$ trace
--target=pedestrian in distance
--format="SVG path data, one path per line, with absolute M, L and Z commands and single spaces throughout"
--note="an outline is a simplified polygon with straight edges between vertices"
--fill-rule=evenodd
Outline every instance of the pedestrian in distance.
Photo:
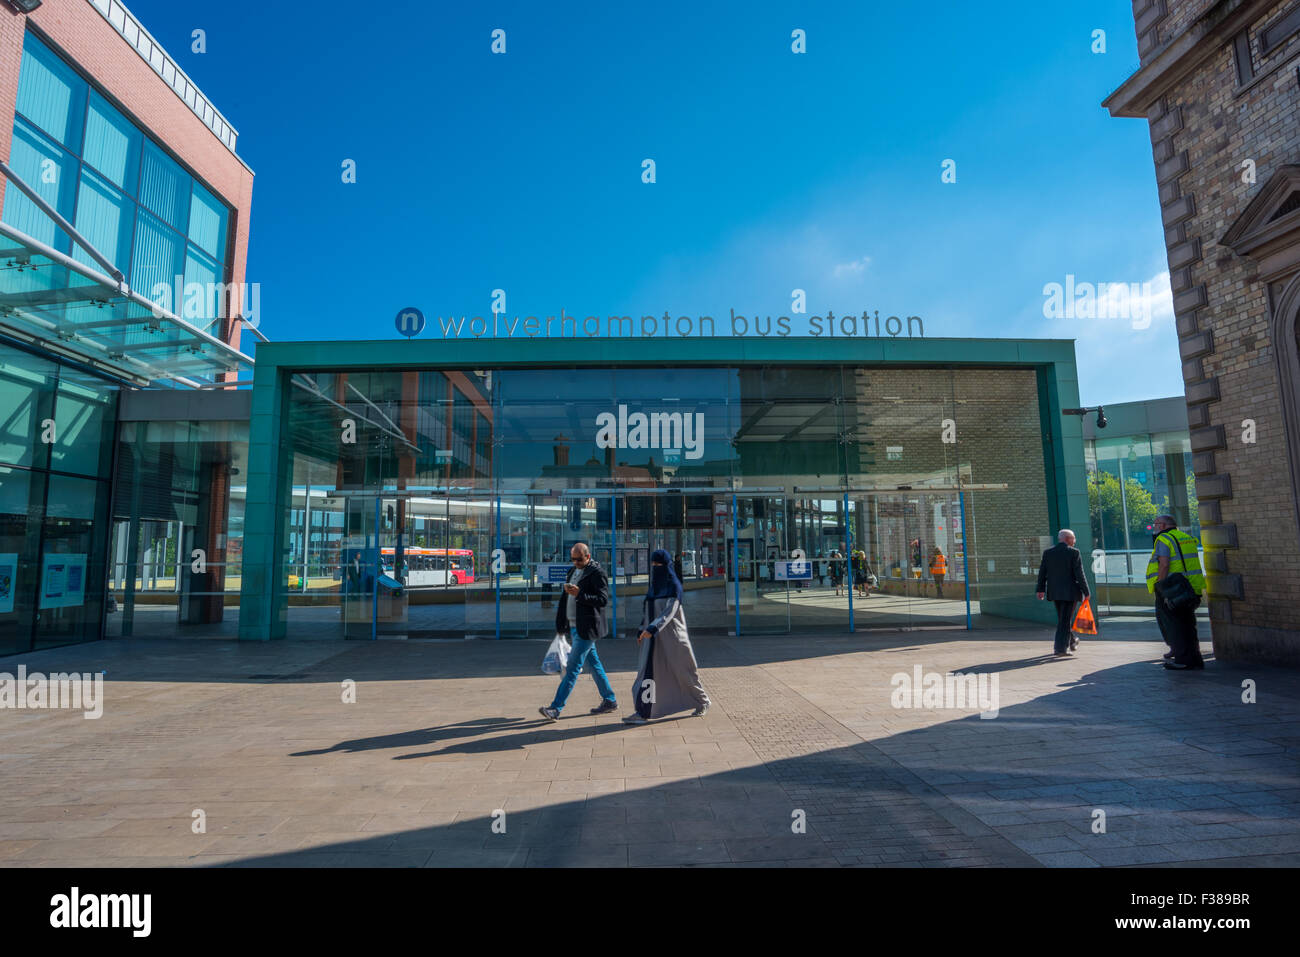
M 1090 593 L 1082 565 L 1081 554 L 1075 546 L 1076 537 L 1072 530 L 1063 529 L 1058 532 L 1058 543 L 1043 553 L 1037 579 L 1036 593 L 1039 600 L 1049 599 L 1054 602 L 1058 617 L 1054 646 L 1055 657 L 1071 657 L 1079 641 L 1072 631 L 1074 616 L 1080 601 L 1086 599 Z
M 937 545 L 932 548 L 929 566 L 929 570 L 936 586 L 936 597 L 943 598 L 943 586 L 947 569 L 946 557 Z

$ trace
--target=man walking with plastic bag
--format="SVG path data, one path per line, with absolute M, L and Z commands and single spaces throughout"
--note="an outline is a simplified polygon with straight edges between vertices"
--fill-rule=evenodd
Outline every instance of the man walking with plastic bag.
M 543 717 L 553 721 L 558 719 L 585 663 L 590 663 L 592 675 L 602 699 L 601 704 L 591 710 L 592 715 L 617 711 L 617 700 L 595 647 L 595 641 L 609 635 L 605 608 L 609 601 L 609 589 L 606 576 L 600 565 L 591 559 L 589 547 L 580 541 L 571 548 L 572 566 L 563 589 L 564 595 L 558 603 L 556 618 L 556 635 L 570 634 L 571 648 L 561 681 L 552 704 L 539 710 Z
M 1082 565 L 1081 554 L 1075 546 L 1076 537 L 1071 529 L 1061 529 L 1058 534 L 1058 544 L 1043 553 L 1038 574 L 1036 593 L 1038 600 L 1051 599 L 1056 607 L 1058 619 L 1054 642 L 1055 657 L 1071 657 L 1078 644 L 1078 639 L 1073 635 L 1071 626 L 1080 601 L 1086 601 L 1090 593 Z

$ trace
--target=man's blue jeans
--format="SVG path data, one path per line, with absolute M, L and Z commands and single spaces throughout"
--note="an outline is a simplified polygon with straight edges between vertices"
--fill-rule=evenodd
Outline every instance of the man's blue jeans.
M 551 707 L 558 711 L 562 710 L 575 684 L 585 662 L 590 662 L 592 675 L 603 701 L 616 702 L 616 697 L 605 672 L 595 647 L 595 641 L 579 638 L 575 628 L 571 626 L 570 631 L 571 648 L 566 669 L 562 678 Z

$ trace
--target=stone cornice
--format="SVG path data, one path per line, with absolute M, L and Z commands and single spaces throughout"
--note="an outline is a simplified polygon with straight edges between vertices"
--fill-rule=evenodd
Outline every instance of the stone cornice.
M 1102 105 L 1115 117 L 1147 118 L 1151 106 L 1170 91 L 1233 36 L 1256 20 L 1273 5 L 1274 0 L 1220 0 L 1185 30 L 1162 45 L 1143 66 L 1103 101 Z

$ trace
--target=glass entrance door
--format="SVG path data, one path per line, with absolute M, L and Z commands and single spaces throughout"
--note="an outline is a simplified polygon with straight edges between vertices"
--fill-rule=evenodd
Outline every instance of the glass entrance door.
M 846 504 L 847 572 L 852 581 L 851 595 L 854 629 L 933 627 L 965 627 L 967 612 L 965 578 L 965 531 L 959 493 L 948 489 L 916 490 L 849 493 Z
M 398 500 L 380 495 L 350 495 L 343 498 L 344 532 L 339 558 L 340 572 L 340 612 L 344 638 L 369 639 L 385 636 L 406 637 L 408 628 L 408 604 L 406 580 L 410 575 L 410 558 L 407 553 L 407 540 L 399 519 Z
M 731 528 L 727 529 L 728 586 L 726 592 L 730 610 L 739 612 L 736 634 L 772 634 L 789 632 L 791 623 L 789 602 L 790 582 L 778 565 L 789 561 L 791 557 L 786 531 L 785 496 L 772 494 L 735 496 Z

